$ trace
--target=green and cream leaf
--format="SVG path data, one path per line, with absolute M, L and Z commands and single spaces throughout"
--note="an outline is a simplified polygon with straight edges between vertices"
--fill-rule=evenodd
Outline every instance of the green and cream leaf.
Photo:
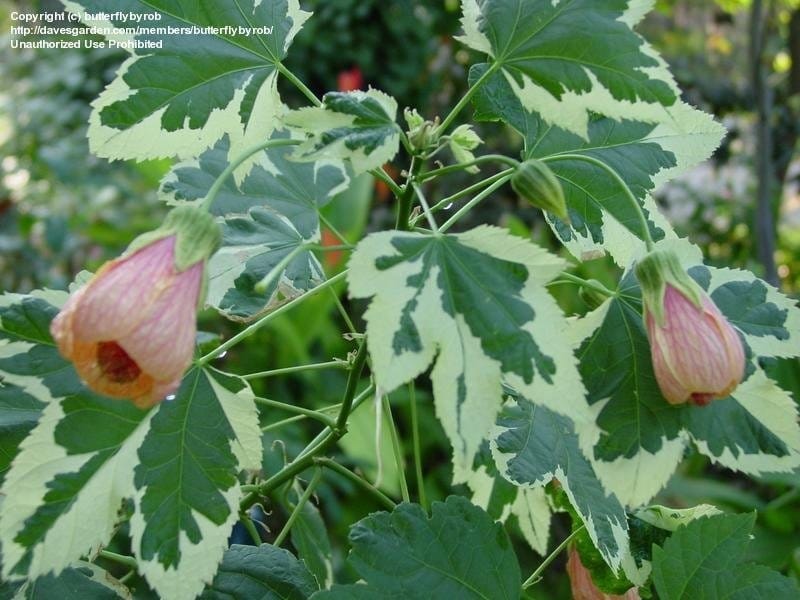
M 238 518 L 238 505 L 243 496 L 237 476 L 240 470 L 257 470 L 261 464 L 261 439 L 257 411 L 252 391 L 242 379 L 212 370 L 195 368 L 186 375 L 174 399 L 161 404 L 139 449 L 133 480 L 135 487 L 135 512 L 131 519 L 132 546 L 139 563 L 139 570 L 162 597 L 191 600 L 212 580 L 226 548 L 231 528 Z
M 648 339 L 642 323 L 640 292 L 634 277 L 629 273 L 621 283 L 616 296 L 584 318 L 574 322 L 573 335 L 583 341 L 579 349 L 580 371 L 588 391 L 588 399 L 596 414 L 595 426 L 579 424 L 577 428 L 584 453 L 592 459 L 595 470 L 608 489 L 614 491 L 625 504 L 637 506 L 647 502 L 666 482 L 681 460 L 686 444 L 693 440 L 699 450 L 721 465 L 753 475 L 769 472 L 788 472 L 800 466 L 800 427 L 797 420 L 797 408 L 790 396 L 769 379 L 758 364 L 757 358 L 798 353 L 788 342 L 796 338 L 798 310 L 788 298 L 747 272 L 697 266 L 697 250 L 683 244 L 684 266 L 708 292 L 720 309 L 739 330 L 751 356 L 745 379 L 729 398 L 714 401 L 706 408 L 688 404 L 672 406 L 663 399 L 652 369 Z
M 577 419 L 589 419 L 583 387 L 577 375 L 572 347 L 565 340 L 567 325 L 562 313 L 544 287 L 563 267 L 564 262 L 526 240 L 514 237 L 499 228 L 483 226 L 462 234 L 430 236 L 415 233 L 385 232 L 370 235 L 359 244 L 350 261 L 349 288 L 352 298 L 373 298 L 366 313 L 368 345 L 377 387 L 387 393 L 415 378 L 435 362 L 431 375 L 437 414 L 453 446 L 456 470 L 467 468 L 491 428 L 502 403 L 501 382 L 506 382 L 554 410 Z
M 322 106 L 304 108 L 287 113 L 283 119 L 286 124 L 306 134 L 308 139 L 294 151 L 293 158 L 303 161 L 315 161 L 321 159 L 338 159 L 347 161 L 356 175 L 382 166 L 393 158 L 398 151 L 401 130 L 396 123 L 397 103 L 394 98 L 378 90 L 372 89 L 366 91 L 330 92 L 323 97 Z
M 228 133 L 235 155 L 268 136 L 283 109 L 277 91 L 277 66 L 284 58 L 293 38 L 310 14 L 300 9 L 298 0 L 254 0 L 201 3 L 185 0 L 172 1 L 158 0 L 63 0 L 66 8 L 90 26 L 129 28 L 131 23 L 121 19 L 131 14 L 144 15 L 151 30 L 136 34 L 125 32 L 111 36 L 109 40 L 122 45 L 130 54 L 111 83 L 94 102 L 89 129 L 90 149 L 97 155 L 113 159 L 147 159 L 176 156 L 182 158 L 196 156 Z M 158 21 L 151 21 L 153 13 L 158 15 Z M 257 34 L 252 28 L 264 28 Z M 167 27 L 182 29 L 166 31 Z
M 724 130 L 711 116 L 680 102 L 666 109 L 659 122 L 644 122 L 629 115 L 614 119 L 594 113 L 589 115 L 586 137 L 582 137 L 556 125 L 548 124 L 539 113 L 529 111 L 521 104 L 508 83 L 503 78 L 494 78 L 483 85 L 475 95 L 476 120 L 502 120 L 521 134 L 524 141 L 523 158 L 543 158 L 561 181 L 570 214 L 570 225 L 548 214 L 548 222 L 563 244 L 577 257 L 582 258 L 609 253 L 619 265 L 626 266 L 639 256 L 644 247 L 641 224 L 638 214 L 620 185 L 608 172 L 599 166 L 577 158 L 569 158 L 562 155 L 578 155 L 603 162 L 625 181 L 648 219 L 650 232 L 655 239 L 676 237 L 650 195 L 658 186 L 709 157 L 722 138 Z M 474 84 L 486 68 L 478 65 L 470 72 L 470 81 Z
M 324 280 L 322 268 L 314 254 L 302 247 L 320 240 L 320 209 L 348 186 L 350 179 L 341 162 L 331 160 L 305 164 L 288 160 L 292 148 L 285 146 L 272 148 L 258 154 L 239 183 L 232 178 L 224 182 L 209 210 L 222 218 L 223 243 L 221 249 L 209 260 L 209 286 L 207 302 L 229 318 L 237 320 L 250 320 L 303 293 Z M 232 158 L 227 136 L 196 159 L 176 165 L 161 184 L 161 196 L 172 203 L 201 201 Z M 256 285 L 277 267 L 280 273 L 263 289 L 256 289 Z M 272 139 L 286 139 L 286 134 L 281 132 Z
M 557 479 L 583 523 L 593 543 L 612 570 L 616 571 L 629 553 L 625 510 L 613 493 L 609 494 L 595 473 L 590 462 L 583 454 L 571 420 L 542 406 L 538 406 L 520 397 L 506 404 L 500 416 L 492 444 L 498 468 L 503 476 L 518 486 L 540 489 L 552 480 Z
M 462 0 L 464 34 L 460 40 L 469 46 L 488 55 L 491 59 L 492 79 L 506 81 L 523 107 L 530 111 L 539 110 L 553 124 L 585 138 L 591 112 L 618 119 L 632 117 L 653 122 L 662 120 L 666 108 L 675 104 L 677 96 L 675 84 L 663 60 L 632 28 L 643 14 L 638 3 L 622 0 L 599 3 L 592 0 Z

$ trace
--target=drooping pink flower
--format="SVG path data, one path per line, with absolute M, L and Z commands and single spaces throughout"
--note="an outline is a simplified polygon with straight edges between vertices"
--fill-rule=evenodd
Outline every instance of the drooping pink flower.
M 570 547 L 567 565 L 567 572 L 569 577 L 572 592 L 573 600 L 639 600 L 640 596 L 635 586 L 622 595 L 614 595 L 606 594 L 597 587 L 592 579 L 591 572 L 585 568 L 580 559 L 579 554 L 575 547 Z
M 51 331 L 62 355 L 72 361 L 78 373 L 91 389 L 107 396 L 131 399 L 139 408 L 147 408 L 157 403 L 177 388 L 185 371 L 191 362 L 195 342 L 197 305 L 202 283 L 204 264 L 202 260 L 179 272 L 175 265 L 176 235 L 170 235 L 148 244 L 129 254 L 105 264 L 88 283 L 71 297 L 51 324 Z
M 645 258 L 637 267 L 637 275 L 642 287 L 645 323 L 649 339 L 655 376 L 665 399 L 672 404 L 681 404 L 689 401 L 697 405 L 706 405 L 714 399 L 727 397 L 738 385 L 744 376 L 745 356 L 742 342 L 735 330 L 708 295 L 683 271 L 674 255 L 657 251 Z
M 738 385 L 744 374 L 745 358 L 742 344 L 736 332 L 711 299 L 705 294 L 701 294 L 701 307 L 697 306 L 677 289 L 667 284 L 664 295 L 664 321 L 660 325 L 652 313 L 647 313 L 646 324 L 651 348 L 654 371 L 661 390 L 668 402 L 678 404 L 690 401 L 698 405 L 706 405 L 714 399 L 727 397 Z

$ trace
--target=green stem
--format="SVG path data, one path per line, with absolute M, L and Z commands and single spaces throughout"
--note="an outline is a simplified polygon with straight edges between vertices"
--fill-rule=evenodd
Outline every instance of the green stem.
M 301 140 L 285 139 L 275 139 L 262 142 L 246 150 L 229 164 L 215 180 L 208 192 L 204 200 L 200 203 L 200 208 L 206 210 L 210 209 L 220 190 L 229 176 L 244 162 L 253 155 L 261 151 L 276 147 L 295 145 L 299 144 Z
M 320 412 L 302 407 L 281 402 L 265 398 L 256 397 L 255 402 L 261 405 L 282 410 L 296 414 L 303 415 L 313 419 L 317 420 L 330 427 L 334 427 L 335 423 L 333 418 Z
M 390 404 L 387 395 L 383 395 L 382 398 L 383 409 L 386 414 L 388 419 L 393 452 L 398 472 L 402 498 L 406 502 L 410 502 L 410 497 L 405 473 L 404 456 L 397 429 L 393 418 Z M 380 448 L 376 446 L 376 452 L 380 452 Z
M 275 64 L 277 70 L 299 90 L 314 106 L 319 106 L 322 104 L 320 100 L 296 75 L 284 65 L 280 62 Z
M 585 529 L 585 525 L 582 525 L 574 531 L 555 549 L 551 552 L 527 580 L 522 584 L 522 588 L 526 589 L 537 583 L 541 579 L 541 574 L 545 569 L 564 549 L 575 538 Z
M 418 492 L 419 503 L 427 513 L 428 509 L 422 466 L 422 460 L 420 444 L 419 428 L 417 408 L 417 401 L 415 391 L 415 385 L 413 381 L 409 383 L 409 398 L 411 413 L 412 433 L 413 453 Z
M 623 190 L 631 205 L 637 213 L 646 247 L 648 251 L 652 251 L 654 244 L 650 231 L 647 219 L 641 206 L 629 187 L 616 170 L 604 162 L 590 156 L 581 154 L 558 154 L 543 158 L 541 162 L 553 162 L 563 160 L 579 160 L 593 165 L 602 169 L 608 173 Z
M 262 279 L 255 284 L 254 289 L 256 293 L 265 294 L 268 288 L 275 280 L 279 278 L 289 264 L 299 255 L 315 247 L 315 244 L 301 244 L 296 247 L 286 254 Z
M 257 529 L 253 520 L 246 514 L 240 515 L 240 520 L 256 546 L 260 545 L 263 543 L 260 535 Z
M 368 493 L 381 504 L 391 511 L 396 507 L 396 503 L 369 482 L 355 473 L 331 459 L 326 457 L 317 457 L 314 462 L 319 466 L 327 468 L 340 474 L 355 484 Z
M 452 122 L 457 116 L 467 105 L 473 96 L 495 71 L 499 67 L 499 63 L 493 63 L 481 77 L 476 81 L 474 85 L 469 88 L 465 94 L 451 111 L 445 118 L 434 134 L 436 136 L 441 136 L 443 132 L 447 130 Z
M 408 176 L 404 187 L 401 193 L 398 197 L 398 212 L 396 225 L 396 229 L 403 231 L 407 231 L 411 228 L 409 221 L 410 217 L 413 197 L 415 192 L 412 183 L 422 166 L 422 161 L 417 159 L 416 157 L 412 157 Z
M 122 555 L 117 553 L 106 550 L 100 550 L 97 556 L 129 567 L 134 569 L 138 569 L 138 564 L 135 558 L 131 556 Z
M 511 174 L 507 174 L 482 191 L 463 206 L 444 223 L 439 229 L 441 233 L 445 232 L 476 205 L 504 185 L 511 178 Z
M 422 206 L 424 214 L 434 234 L 438 234 L 438 227 L 429 206 L 419 185 L 415 182 L 411 182 L 421 206 Z
M 319 293 L 325 289 L 334 285 L 346 277 L 348 271 L 344 271 L 329 279 L 282 306 L 253 323 L 243 330 L 204 356 L 197 360 L 197 365 L 202 366 L 224 353 L 229 349 L 243 340 L 249 337 L 276 317 L 290 310 L 310 297 Z
M 403 189 L 381 168 L 379 169 L 373 169 L 369 171 L 370 174 L 384 182 L 390 190 L 394 196 L 399 198 L 402 193 L 403 193 Z
M 354 334 L 358 332 L 352 320 L 346 310 L 337 292 L 332 288 L 330 288 L 330 291 L 333 296 L 335 304 L 344 322 L 350 333 Z
M 298 372 L 320 370 L 332 368 L 337 369 L 345 369 L 349 368 L 349 363 L 343 360 L 335 360 L 319 363 L 301 365 L 258 372 L 242 376 L 243 379 L 247 380 L 270 377 Z
M 315 456 L 323 453 L 346 433 L 347 420 L 354 405 L 356 389 L 367 358 L 366 340 L 362 340 L 352 364 L 339 414 L 334 427 L 321 432 L 294 460 L 259 486 L 258 491 L 249 493 L 240 503 L 240 509 L 245 510 L 257 502 L 259 497 L 267 495 L 273 490 L 291 479 L 311 466 Z
M 547 285 L 562 283 L 562 280 L 571 283 L 594 290 L 608 297 L 614 297 L 617 295 L 615 291 L 610 290 L 601 284 L 590 281 L 566 272 L 562 272 L 559 276 L 561 280 L 557 279 L 551 282 Z
M 423 182 L 429 179 L 454 172 L 461 171 L 473 166 L 478 166 L 485 163 L 492 162 L 501 162 L 508 165 L 512 168 L 519 167 L 519 161 L 508 156 L 497 154 L 490 154 L 481 156 L 470 162 L 446 166 L 422 173 L 417 177 L 417 181 Z
M 764 510 L 775 510 L 793 502 L 798 499 L 800 499 L 800 488 L 796 488 L 789 490 L 771 501 L 765 506 Z
M 469 195 L 496 182 L 513 173 L 513 169 L 507 169 L 488 178 L 484 179 L 441 200 L 431 207 L 431 212 L 436 212 L 447 207 L 460 198 L 464 196 Z M 413 227 L 423 215 L 420 215 L 410 221 Z
M 352 247 L 349 242 L 345 237 L 322 213 L 318 211 L 318 215 L 321 222 L 339 239 L 342 243 L 347 244 Z
M 301 496 L 284 526 L 272 544 L 275 546 L 279 546 L 284 542 L 296 520 L 299 516 L 303 508 L 310 498 L 320 481 L 323 473 L 322 468 L 317 468 L 309 483 Z
M 300 421 L 308 417 L 304 415 L 295 415 L 297 416 L 290 417 L 265 426 L 261 428 L 262 433 L 274 430 L 294 422 Z

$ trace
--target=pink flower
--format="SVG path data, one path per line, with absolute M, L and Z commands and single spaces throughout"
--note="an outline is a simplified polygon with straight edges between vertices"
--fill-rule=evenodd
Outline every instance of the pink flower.
M 630 589 L 623 595 L 610 595 L 603 592 L 594 584 L 590 571 L 584 567 L 580 559 L 579 554 L 575 547 L 571 547 L 569 551 L 569 556 L 567 564 L 567 571 L 570 581 L 573 600 L 640 600 L 640 595 L 635 587 Z
M 659 386 L 667 401 L 674 405 L 689 401 L 698 405 L 706 405 L 716 398 L 725 398 L 736 388 L 744 375 L 745 359 L 742 344 L 736 332 L 711 299 L 705 294 L 701 294 L 701 307 L 697 306 L 677 289 L 666 284 L 663 303 L 665 317 L 660 325 L 652 313 L 646 313 L 646 325 L 650 342 L 654 370 Z
M 744 348 L 736 331 L 705 292 L 684 271 L 673 254 L 661 251 L 651 253 L 637 265 L 636 273 L 641 285 L 644 309 L 644 319 L 649 339 L 655 376 L 664 397 L 670 404 L 680 404 L 690 401 L 697 405 L 706 405 L 714 399 L 727 397 L 737 386 L 744 376 L 745 364 Z
M 202 285 L 205 261 L 201 260 L 181 271 L 176 268 L 177 233 L 151 241 L 130 253 L 105 264 L 88 283 L 71 297 L 51 324 L 51 331 L 62 355 L 73 362 L 78 373 L 91 389 L 107 396 L 131 399 L 139 408 L 148 408 L 176 390 L 185 371 L 191 362 L 195 343 L 197 307 Z

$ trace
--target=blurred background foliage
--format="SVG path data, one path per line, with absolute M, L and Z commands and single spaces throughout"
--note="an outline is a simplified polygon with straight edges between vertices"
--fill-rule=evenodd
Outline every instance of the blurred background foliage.
M 658 190 L 656 200 L 678 231 L 702 247 L 710 264 L 751 269 L 796 298 L 800 292 L 800 161 L 796 152 L 800 125 L 800 0 L 661 0 L 639 29 L 664 55 L 684 92 L 684 99 L 716 115 L 728 127 L 729 135 L 711 160 Z M 25 292 L 37 287 L 65 288 L 79 270 L 92 270 L 121 251 L 135 235 L 158 225 L 166 211 L 155 190 L 171 162 L 111 163 L 91 156 L 85 136 L 90 103 L 111 79 L 125 53 L 102 50 L 12 50 L 9 46 L 10 10 L 61 10 L 58 1 L 0 2 L 0 291 Z M 443 115 L 465 90 L 468 66 L 478 59 L 451 38 L 460 29 L 458 0 L 309 0 L 300 4 L 316 13 L 296 39 L 286 63 L 319 95 L 329 90 L 373 86 L 393 94 L 401 106 L 416 107 L 426 118 Z M 759 510 L 759 530 L 749 551 L 761 561 L 800 577 L 800 473 L 767 476 L 755 482 L 710 465 L 706 459 L 693 454 L 656 501 L 678 507 L 710 502 L 735 511 Z M 341 287 L 335 295 L 319 295 L 234 349 L 220 366 L 243 374 L 344 357 L 352 346 L 341 334 L 348 329 L 338 303 L 357 315 L 364 307 L 349 304 Z M 329 220 L 353 242 L 367 230 L 391 225 L 394 216 L 387 189 L 364 177 L 326 209 Z M 318 408 L 338 402 L 345 372 L 328 370 L 251 381 L 257 394 Z M 464 220 L 464 227 L 491 221 L 557 250 L 555 242 L 538 211 L 516 199 L 510 189 L 503 189 Z M 344 569 L 347 525 L 380 507 L 352 499 L 349 481 L 332 477 L 319 491 L 321 512 L 332 539 L 336 569 Z M 433 412 L 425 381 L 419 384 L 427 492 L 430 499 L 443 499 L 450 491 L 449 447 Z M 264 415 L 265 471 L 274 471 L 317 432 L 304 421 L 274 424 L 291 416 L 274 411 Z M 374 407 L 368 401 L 356 415 L 340 460 L 374 479 L 377 474 Z M 493 125 L 477 127 L 491 149 L 515 155 L 521 143 L 512 132 Z M 562 598 L 569 594 L 563 567 L 548 570 L 545 584 L 531 589 L 531 597 Z M 800 399 L 800 368 L 797 361 L 776 361 L 768 367 L 782 385 Z M 613 285 L 620 272 L 609 260 L 599 259 L 581 265 L 581 274 Z M 236 327 L 207 312 L 200 318 L 206 341 L 231 334 Z M 435 181 L 428 198 L 444 197 L 473 179 L 465 173 Z M 407 392 L 397 393 L 390 399 L 402 435 L 411 432 Z M 552 288 L 567 312 L 582 313 L 589 308 L 570 288 Z M 289 513 L 279 502 L 263 518 L 275 534 Z M 381 487 L 397 493 L 397 469 L 384 459 Z M 526 572 L 540 561 L 517 535 L 515 541 Z M 331 252 L 323 258 L 331 275 L 342 268 L 346 257 Z M 281 92 L 288 105 L 299 106 L 303 98 L 282 82 Z M 557 541 L 568 535 L 569 523 L 557 518 L 552 536 Z M 321 545 L 326 528 L 308 527 Z

